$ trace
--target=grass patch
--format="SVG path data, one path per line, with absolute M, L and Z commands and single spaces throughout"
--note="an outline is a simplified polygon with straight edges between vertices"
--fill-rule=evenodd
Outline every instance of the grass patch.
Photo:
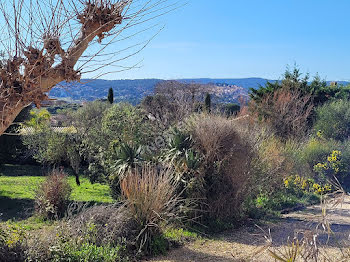
M 197 233 L 186 230 L 182 228 L 177 229 L 173 228 L 168 228 L 164 231 L 163 235 L 167 240 L 176 242 L 182 244 L 186 243 L 187 242 L 194 241 L 200 239 L 200 237 Z
M 3 197 L 13 199 L 35 199 L 35 190 L 40 183 L 44 181 L 45 177 L 43 171 L 40 166 L 22 165 L 15 165 L 5 164 L 0 166 L 0 197 Z M 86 178 L 82 177 L 80 178 L 81 186 L 77 186 L 75 180 L 75 176 L 69 176 L 68 181 L 72 188 L 71 200 L 74 201 L 88 202 L 107 203 L 112 203 L 113 199 L 111 196 L 109 186 L 98 183 L 93 184 Z
M 45 177 L 39 176 L 0 176 L 0 197 L 4 197 L 12 199 L 35 199 L 35 189 L 40 183 L 44 181 Z M 86 178 L 80 178 L 81 185 L 77 186 L 75 181 L 75 177 L 69 177 L 68 181 L 72 188 L 71 200 L 74 201 L 88 202 L 111 203 L 113 202 L 113 198 L 111 196 L 109 186 L 97 183 L 93 184 Z

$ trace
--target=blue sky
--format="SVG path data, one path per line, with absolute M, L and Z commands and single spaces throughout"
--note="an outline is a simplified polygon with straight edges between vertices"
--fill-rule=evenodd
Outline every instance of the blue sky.
M 318 72 L 322 78 L 329 80 L 350 80 L 350 0 L 213 0 L 189 0 L 187 5 L 163 17 L 160 21 L 165 27 L 143 52 L 130 60 L 129 63 L 142 60 L 142 68 L 103 77 L 110 79 L 162 78 L 166 79 L 207 77 L 214 78 L 229 78 L 262 77 L 272 79 L 280 78 L 287 65 L 298 64 L 303 72 L 308 72 L 312 75 Z

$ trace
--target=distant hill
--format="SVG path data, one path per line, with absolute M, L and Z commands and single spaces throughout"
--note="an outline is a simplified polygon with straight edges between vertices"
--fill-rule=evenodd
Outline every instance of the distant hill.
M 99 80 L 84 79 L 79 83 L 69 83 L 63 82 L 58 86 L 51 90 L 50 96 L 55 98 L 73 102 L 84 101 L 93 101 L 93 100 L 106 98 L 109 88 L 113 88 L 115 100 L 116 102 L 125 101 L 134 104 L 139 103 L 142 99 L 144 97 L 152 94 L 156 85 L 163 80 L 159 79 L 148 79 L 126 80 Z M 260 78 L 223 79 L 198 78 L 200 79 L 182 79 L 178 81 L 193 82 L 204 84 L 212 84 L 218 87 L 219 99 L 223 102 L 237 102 L 237 98 L 240 96 L 247 96 L 250 88 L 256 88 L 261 85 L 265 85 L 267 81 L 277 81 Z M 340 81 L 337 83 L 346 85 L 350 82 Z
M 129 103 L 136 104 L 145 96 L 152 94 L 155 86 L 158 83 L 163 80 L 157 79 L 126 80 L 99 80 L 101 79 L 94 80 L 86 79 L 82 79 L 80 84 L 76 82 L 72 83 L 61 82 L 59 86 L 52 89 L 50 93 L 51 97 L 62 99 L 69 101 L 92 101 L 98 99 L 106 98 L 108 93 L 109 88 L 113 88 L 114 92 L 115 102 L 128 101 Z
M 220 84 L 235 85 L 244 88 L 244 89 L 255 88 L 259 87 L 261 85 L 265 85 L 267 81 L 277 81 L 275 80 L 269 80 L 261 78 L 251 78 L 231 79 L 218 79 L 204 78 L 200 78 L 198 79 L 182 79 L 182 81 L 189 82 L 195 82 L 205 84 Z

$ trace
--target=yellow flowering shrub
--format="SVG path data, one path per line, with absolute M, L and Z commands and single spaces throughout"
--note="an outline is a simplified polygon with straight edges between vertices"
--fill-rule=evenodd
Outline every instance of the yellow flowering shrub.
M 5 226 L 1 226 L 0 229 L 0 241 L 10 248 L 12 248 L 23 243 L 26 239 L 26 235 L 24 229 L 19 226 L 15 224 L 9 224 L 9 223 Z
M 332 190 L 331 185 L 327 184 L 323 185 L 323 186 L 317 183 L 312 179 L 307 179 L 302 177 L 298 175 L 294 175 L 290 176 L 284 180 L 284 187 L 296 193 L 310 193 L 323 194 L 331 191 Z
M 341 157 L 342 155 L 341 151 L 335 150 L 327 157 L 327 161 L 323 163 L 319 163 L 314 166 L 314 171 L 325 178 L 328 177 L 336 176 L 340 171 L 342 167 Z

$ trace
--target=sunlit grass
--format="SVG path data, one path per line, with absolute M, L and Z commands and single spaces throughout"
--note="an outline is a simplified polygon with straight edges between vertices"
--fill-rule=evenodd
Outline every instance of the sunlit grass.
M 46 178 L 42 176 L 4 176 L 0 175 L 0 197 L 5 197 L 13 199 L 35 199 L 35 189 L 42 181 Z M 72 187 L 72 191 L 71 200 L 75 201 L 92 202 L 109 203 L 113 202 L 110 192 L 109 186 L 98 183 L 92 184 L 90 182 L 87 178 L 80 178 L 81 185 L 77 186 L 75 181 L 75 177 L 69 177 L 69 183 Z

